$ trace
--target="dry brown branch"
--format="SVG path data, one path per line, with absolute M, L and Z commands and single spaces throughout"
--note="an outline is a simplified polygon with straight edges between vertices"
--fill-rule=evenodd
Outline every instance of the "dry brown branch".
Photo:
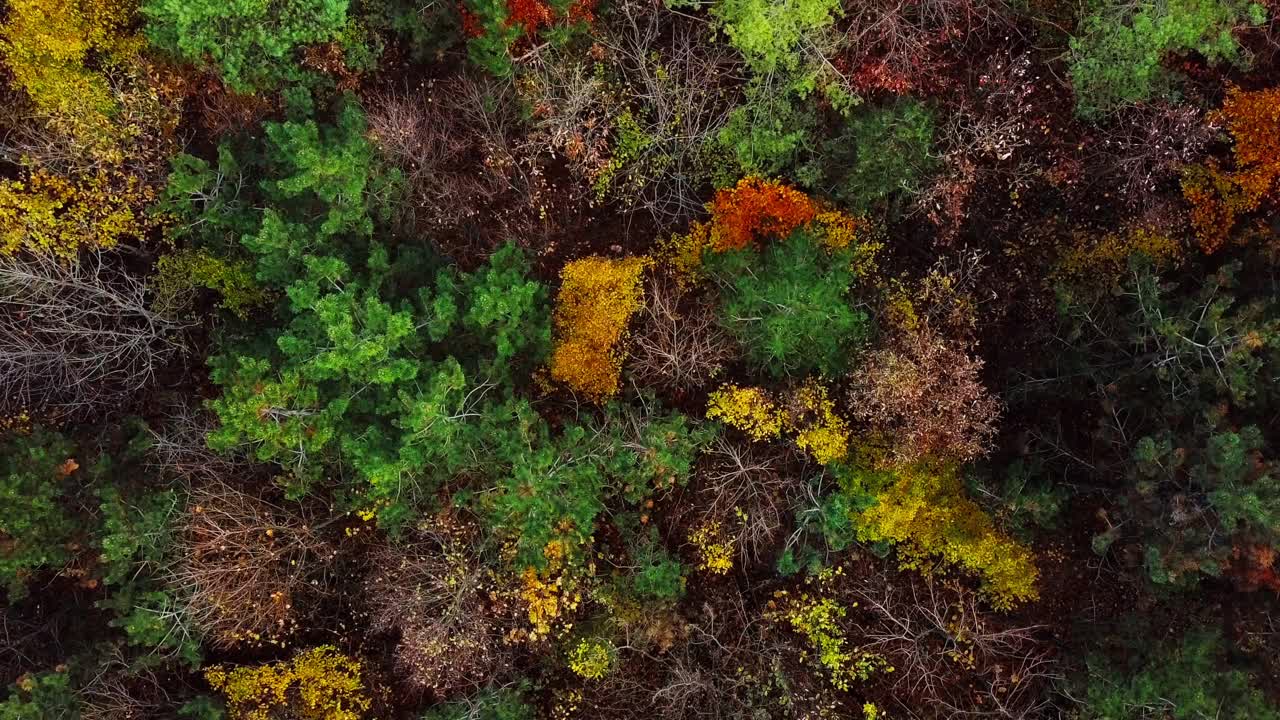
M 186 616 L 208 635 L 215 648 L 263 642 L 288 636 L 296 628 L 296 604 L 318 591 L 310 581 L 335 554 L 304 510 L 291 510 L 242 491 L 222 480 L 210 480 L 193 486 L 180 542 L 179 560 L 166 579 L 187 601 Z
M 138 720 L 162 717 L 174 712 L 177 704 L 163 680 L 151 668 L 130 663 L 119 645 L 114 645 L 100 662 L 93 675 L 77 692 L 80 720 Z
M 859 648 L 885 656 L 895 668 L 894 685 L 905 696 L 926 699 L 932 710 L 908 709 L 912 714 L 933 717 L 975 717 L 1030 718 L 1036 716 L 1049 705 L 1048 687 L 1059 678 L 1052 652 L 1037 641 L 1038 626 L 1007 626 L 1001 617 L 981 609 L 976 593 L 958 584 L 879 571 L 856 579 L 850 593 L 860 611 L 853 615 L 852 636 L 861 638 Z
M 622 158 L 622 166 L 616 169 L 612 197 L 653 217 L 663 228 L 683 225 L 702 211 L 710 179 L 707 151 L 738 99 L 741 61 L 726 44 L 710 43 L 704 25 L 649 2 L 630 0 L 615 6 L 601 42 L 609 48 L 615 66 L 625 79 L 621 93 L 632 113 L 632 119 L 648 141 L 632 157 Z
M 646 304 L 640 315 L 628 361 L 630 371 L 641 384 L 666 391 L 686 392 L 698 389 L 717 376 L 725 365 L 736 355 L 734 343 L 717 321 L 713 306 L 703 302 L 683 303 L 688 307 L 681 309 L 682 294 L 671 279 L 659 276 L 650 286 L 646 295 Z
M 373 570 L 365 582 L 365 595 L 370 611 L 371 628 L 377 632 L 398 632 L 400 636 L 395 655 L 399 674 L 414 693 L 432 693 L 440 697 L 490 684 L 501 667 L 508 662 L 501 638 L 502 630 L 484 601 L 493 584 L 490 574 L 462 533 L 435 533 L 401 546 L 379 547 L 370 560 Z
M 787 459 L 784 451 L 764 445 L 738 443 L 718 437 L 704 453 L 698 472 L 700 505 L 706 518 L 720 520 L 728 531 L 743 562 L 754 563 L 766 560 L 777 547 L 780 534 L 783 530 L 789 501 L 788 494 L 795 482 L 784 472 Z
M 0 414 L 15 414 L 25 408 L 57 418 L 81 416 L 134 396 L 152 382 L 156 371 L 179 351 L 181 323 L 153 312 L 147 305 L 147 286 L 133 276 L 107 268 L 103 255 L 93 253 L 75 263 L 63 264 L 47 257 L 0 258 L 0 384 L 5 390 L 0 399 Z

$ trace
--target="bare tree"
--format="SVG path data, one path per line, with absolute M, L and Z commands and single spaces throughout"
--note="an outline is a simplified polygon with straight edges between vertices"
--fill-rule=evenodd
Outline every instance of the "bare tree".
M 319 591 L 311 581 L 336 554 L 305 509 L 292 510 L 242 491 L 222 480 L 210 480 L 193 486 L 180 542 L 179 562 L 167 573 L 167 581 L 188 604 L 184 610 L 189 620 L 208 635 L 216 648 L 256 643 L 287 636 L 296 628 L 296 604 Z M 326 522 L 342 519 L 340 514 Z
M 707 153 L 716 135 L 725 124 L 740 95 L 741 61 L 726 43 L 712 44 L 703 21 L 678 13 L 666 12 L 662 6 L 640 0 L 629 0 L 616 6 L 602 39 L 626 81 L 622 89 L 623 98 L 632 110 L 632 120 L 647 140 L 629 157 L 620 158 L 622 166 L 615 176 L 614 196 L 651 215 L 663 227 L 682 225 L 700 213 L 711 181 Z
M 148 452 L 150 466 L 168 475 L 179 478 L 190 484 L 202 482 L 217 482 L 232 478 L 246 479 L 259 472 L 259 466 L 235 455 L 212 450 L 207 443 L 207 437 L 216 427 L 216 415 L 206 409 L 188 404 L 179 404 L 169 409 L 164 420 L 150 429 L 151 441 Z
M 135 277 L 108 268 L 102 255 L 94 253 L 75 263 L 64 264 L 46 257 L 0 257 L 0 383 L 4 388 L 0 412 L 8 414 L 28 409 L 57 418 L 80 415 L 118 404 L 151 384 L 157 371 L 179 351 L 182 323 L 156 313 L 147 306 L 147 286 Z
M 699 472 L 699 493 L 706 503 L 704 513 L 711 518 L 722 519 L 731 530 L 735 546 L 744 561 L 760 562 L 778 545 L 777 541 L 783 529 L 789 502 L 788 494 L 795 483 L 786 472 L 787 452 L 767 445 L 735 443 L 719 436 L 704 454 Z
M 628 361 L 630 370 L 642 384 L 664 390 L 682 392 L 695 390 L 713 379 L 736 354 L 734 342 L 717 321 L 713 307 L 706 303 L 686 303 L 687 308 L 681 309 L 682 294 L 673 280 L 665 276 L 658 276 L 650 286 L 646 295 L 646 304 L 640 315 Z
M 1159 102 L 1127 107 L 1108 116 L 1109 123 L 1101 129 L 1099 139 L 1090 146 L 1090 160 L 1097 168 L 1096 175 L 1110 180 L 1120 191 L 1121 195 L 1132 208 L 1151 209 L 1161 198 L 1160 185 L 1177 177 L 1182 167 L 1202 158 L 1219 129 L 1218 123 L 1206 120 L 1204 112 L 1197 107 Z
M 948 58 L 957 56 L 956 50 L 966 42 L 979 38 L 1004 24 L 1005 6 L 1001 0 L 872 0 L 868 2 L 844 2 L 842 23 L 846 61 L 854 67 L 854 85 L 869 89 L 879 88 L 902 94 L 919 86 L 940 82 L 930 75 L 948 64 Z
M 153 669 L 145 664 L 131 663 L 120 645 L 116 643 L 104 656 L 92 675 L 77 692 L 79 703 L 79 717 L 83 720 L 133 720 L 163 717 L 171 714 L 175 716 L 179 704 L 172 689 Z
M 364 583 L 366 601 L 369 605 L 371 626 L 375 632 L 399 632 L 395 655 L 400 675 L 412 691 L 446 696 L 460 690 L 473 689 L 492 683 L 496 672 L 507 662 L 499 621 L 488 609 L 485 598 L 492 587 L 490 573 L 464 535 L 448 531 L 458 524 L 440 518 L 443 531 L 426 535 L 400 546 L 384 546 L 376 550 L 371 559 L 373 570 Z
M 863 639 L 859 648 L 885 656 L 895 668 L 894 687 L 913 698 L 927 698 L 935 710 L 921 712 L 922 716 L 1007 718 L 1014 719 L 1039 717 L 1052 703 L 1047 689 L 1060 678 L 1052 652 L 1035 639 L 1039 626 L 1008 626 L 1006 620 L 981 609 L 977 595 L 959 584 L 907 575 L 892 575 L 884 569 L 855 578 L 850 594 L 861 611 L 853 614 L 852 632 Z M 921 704 L 902 708 L 915 717 Z

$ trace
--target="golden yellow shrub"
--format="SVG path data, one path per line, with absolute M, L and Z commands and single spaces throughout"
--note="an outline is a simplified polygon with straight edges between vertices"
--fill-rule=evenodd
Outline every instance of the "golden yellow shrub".
M 205 678 L 213 688 L 225 696 L 230 720 L 271 720 L 285 713 L 302 720 L 361 720 L 372 703 L 363 686 L 361 662 L 340 653 L 332 646 L 321 646 L 301 653 L 291 660 L 250 667 L 239 667 L 228 670 L 225 666 L 215 666 L 205 671 Z
M 1034 555 L 1030 550 L 998 531 L 990 517 L 966 495 L 961 479 L 953 466 L 924 461 L 887 470 L 893 481 L 876 496 L 877 504 L 859 514 L 859 540 L 870 542 L 888 541 L 896 544 L 906 567 L 922 567 L 927 558 L 937 556 L 947 563 L 977 574 L 982 578 L 984 591 L 995 607 L 1003 609 L 1038 597 L 1036 586 L 1038 575 Z
M 642 272 L 651 263 L 647 257 L 640 257 L 616 260 L 593 256 L 568 263 L 562 271 L 562 285 L 557 299 L 554 317 L 557 341 L 550 363 L 551 377 L 596 402 L 602 401 L 616 394 L 625 353 L 624 344 L 628 324 L 633 315 L 642 308 L 644 299 Z
M 846 422 L 835 413 L 835 404 L 829 397 L 827 389 L 816 381 L 810 380 L 800 387 L 793 395 L 790 401 L 790 413 L 787 418 L 788 425 L 796 432 L 796 443 L 798 447 L 812 454 L 816 461 L 824 465 L 844 460 L 848 454 L 849 429 Z
M 1182 248 L 1178 240 L 1163 232 L 1139 226 L 1123 232 L 1112 232 L 1095 239 L 1087 235 L 1078 236 L 1074 245 L 1065 252 L 1056 270 L 1058 277 L 1083 279 L 1094 281 L 1099 278 L 1117 280 L 1127 272 L 1129 256 L 1139 252 L 1152 259 L 1160 268 L 1176 265 L 1182 257 Z
M 702 523 L 689 534 L 688 540 L 694 547 L 699 559 L 698 569 L 715 574 L 727 574 L 733 567 L 734 544 L 732 538 L 727 538 L 721 523 L 713 520 Z
M 781 433 L 784 421 L 784 414 L 764 389 L 753 387 L 742 387 L 732 384 L 728 384 L 710 394 L 707 413 L 709 419 L 720 419 L 729 425 L 745 432 L 755 440 L 777 438 Z
M 57 121 L 74 135 L 89 136 L 105 131 L 117 106 L 105 74 L 101 70 L 88 68 L 85 63 L 92 57 L 100 63 L 110 64 L 134 57 L 144 44 L 141 37 L 125 32 L 133 21 L 136 3 L 124 0 L 10 0 L 7 21 L 0 28 L 0 53 L 13 76 L 15 85 L 24 90 L 40 113 Z
M 21 250 L 70 258 L 83 249 L 110 249 L 127 237 L 142 237 L 155 222 L 140 210 L 154 195 L 154 189 L 134 176 L 105 170 L 71 179 L 37 170 L 25 181 L 0 182 L 0 254 L 9 255 Z

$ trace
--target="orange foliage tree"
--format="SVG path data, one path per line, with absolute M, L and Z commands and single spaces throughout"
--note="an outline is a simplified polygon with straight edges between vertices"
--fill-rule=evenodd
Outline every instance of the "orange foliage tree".
M 687 234 L 674 236 L 666 246 L 667 261 L 676 272 L 677 277 L 686 279 L 698 276 L 703 252 L 709 251 L 717 253 L 746 248 L 756 241 L 768 238 L 784 238 L 801 227 L 813 230 L 823 244 L 834 251 L 857 245 L 854 262 L 859 275 L 869 270 L 880 245 L 865 239 L 867 224 L 865 220 L 825 207 L 802 192 L 774 180 L 749 175 L 741 179 L 735 186 L 719 189 L 707 207 L 711 214 L 710 221 L 694 223 Z
M 1182 185 L 1184 196 L 1192 205 L 1191 219 L 1202 248 L 1206 253 L 1212 253 L 1222 245 L 1239 215 L 1256 210 L 1280 177 L 1280 87 L 1250 92 L 1232 86 L 1217 117 L 1226 126 L 1234 141 L 1235 171 L 1223 171 L 1215 162 L 1202 166 L 1191 166 L 1184 171 Z
M 712 213 L 710 242 L 713 249 L 718 252 L 746 247 L 753 240 L 763 236 L 784 236 L 814 220 L 820 209 L 806 194 L 775 181 L 752 176 L 741 179 L 735 187 L 719 189 L 709 207 Z
M 557 299 L 554 317 L 557 341 L 550 363 L 551 377 L 594 401 L 601 401 L 617 393 L 624 354 L 623 346 L 629 321 L 633 315 L 643 307 L 644 293 L 641 280 L 643 271 L 651 263 L 647 257 L 613 259 L 593 256 L 568 263 L 562 271 L 562 285 Z

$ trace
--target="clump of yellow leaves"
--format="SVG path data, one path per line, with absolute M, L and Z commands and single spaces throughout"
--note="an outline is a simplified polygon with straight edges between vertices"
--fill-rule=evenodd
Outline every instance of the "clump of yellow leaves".
M 693 530 L 688 537 L 699 557 L 698 569 L 715 574 L 726 574 L 733 568 L 733 541 L 725 536 L 722 524 L 718 521 L 707 521 Z
M 794 432 L 797 446 L 813 455 L 818 462 L 824 464 L 840 461 L 847 456 L 849 429 L 846 422 L 835 413 L 835 403 L 830 399 L 826 387 L 811 379 L 801 386 L 789 396 L 785 407 L 775 401 L 766 390 L 756 387 L 744 387 L 728 384 L 710 394 L 707 414 L 708 418 L 721 420 L 731 426 L 744 432 L 755 441 L 777 438 L 783 431 Z
M 211 687 L 225 695 L 230 720 L 270 720 L 284 714 L 304 720 L 360 720 L 372 704 L 363 686 L 361 662 L 339 652 L 332 646 L 321 646 L 301 653 L 291 660 L 250 667 L 240 667 L 228 670 L 224 665 L 206 669 L 205 676 Z
M 0 182 L 0 255 L 10 255 L 21 250 L 73 259 L 81 249 L 110 249 L 126 237 L 141 237 L 154 222 L 139 209 L 153 198 L 154 190 L 136 177 L 106 170 L 67 179 L 38 169 L 25 181 Z
M 565 571 L 565 557 L 564 542 L 553 539 L 542 551 L 547 564 L 542 568 L 526 567 L 521 574 L 519 596 L 527 608 L 527 615 L 531 628 L 527 633 L 523 632 L 517 634 L 533 642 L 550 637 L 557 621 L 577 608 L 581 601 L 581 594 L 577 589 L 577 584 L 571 574 Z
M 554 318 L 557 340 L 550 364 L 550 376 L 597 403 L 617 394 L 625 352 L 624 345 L 628 324 L 633 315 L 642 308 L 644 300 L 642 273 L 651 261 L 647 258 L 611 259 L 595 256 L 569 262 L 562 271 L 562 285 L 557 298 Z
M 966 493 L 961 479 L 953 466 L 922 460 L 910 465 L 893 467 L 885 471 L 890 480 L 886 488 L 876 494 L 877 502 L 859 515 L 858 539 L 867 542 L 889 541 L 897 546 L 904 568 L 923 568 L 930 557 L 940 557 L 944 562 L 978 574 L 983 580 L 983 589 L 994 607 L 1003 610 L 1038 597 L 1036 586 L 1038 575 L 1034 554 L 1027 548 L 999 531 L 991 518 Z
M 601 638 L 592 638 L 579 641 L 569 653 L 569 666 L 572 671 L 583 678 L 592 679 L 599 679 L 605 676 L 612 667 L 613 661 L 614 648 L 608 640 Z
M 763 440 L 779 437 L 783 426 L 783 413 L 767 392 L 760 388 L 752 387 L 743 388 L 733 384 L 728 384 L 710 394 L 707 413 L 708 418 L 722 420 L 727 424 L 744 432 L 754 440 Z
M 847 692 L 853 682 L 866 680 L 877 672 L 893 672 L 894 668 L 880 655 L 850 647 L 838 622 L 847 615 L 847 609 L 832 598 L 808 592 L 796 594 L 786 591 L 778 591 L 770 606 L 778 608 L 767 615 L 770 619 L 784 621 L 792 630 L 805 638 L 813 653 L 814 662 L 825 670 L 836 688 Z M 819 582 L 826 582 L 841 571 L 837 569 L 824 571 L 818 578 Z

